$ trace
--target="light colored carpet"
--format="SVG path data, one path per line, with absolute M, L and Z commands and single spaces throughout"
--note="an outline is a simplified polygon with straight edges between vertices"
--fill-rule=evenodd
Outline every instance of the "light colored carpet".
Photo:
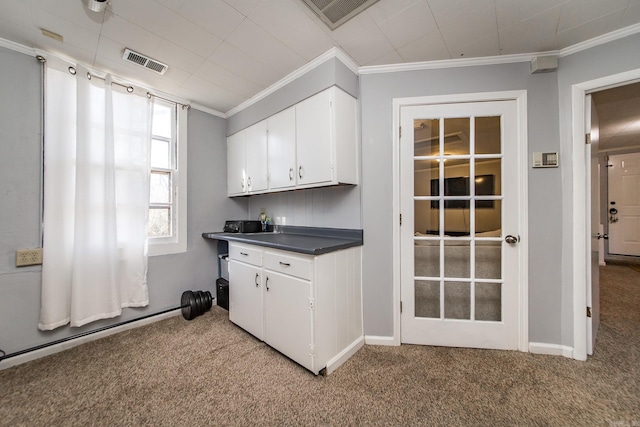
M 330 376 L 318 378 L 230 323 L 226 311 L 216 308 L 188 323 L 179 316 L 106 338 L 0 372 L 0 425 L 13 426 L 106 425 L 110 426 L 299 425 L 360 425 L 511 426 L 518 425 L 555 426 L 640 425 L 640 273 L 623 266 L 602 267 L 602 322 L 595 355 L 585 362 L 558 357 L 511 352 L 404 345 L 399 347 L 366 346 Z

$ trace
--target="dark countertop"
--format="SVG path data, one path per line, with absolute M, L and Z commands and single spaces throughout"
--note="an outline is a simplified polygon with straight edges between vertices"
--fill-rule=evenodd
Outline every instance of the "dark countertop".
M 319 255 L 356 246 L 361 246 L 363 242 L 363 230 L 289 226 L 281 226 L 278 233 L 271 232 L 255 233 L 231 233 L 219 232 L 201 233 L 204 238 L 237 242 L 312 255 Z

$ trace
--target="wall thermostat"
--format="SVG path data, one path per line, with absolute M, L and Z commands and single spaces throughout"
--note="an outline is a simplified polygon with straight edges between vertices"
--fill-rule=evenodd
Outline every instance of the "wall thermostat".
M 533 152 L 533 168 L 541 168 L 558 167 L 558 152 Z

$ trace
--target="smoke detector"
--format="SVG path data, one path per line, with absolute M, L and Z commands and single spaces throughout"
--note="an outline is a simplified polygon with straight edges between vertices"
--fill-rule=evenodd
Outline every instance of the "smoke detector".
M 300 0 L 305 4 L 332 30 L 334 30 L 369 7 L 378 2 L 380 0 Z
M 126 48 L 123 55 L 123 59 L 150 70 L 155 72 L 163 76 L 168 68 L 168 65 L 162 63 L 147 56 L 131 50 Z

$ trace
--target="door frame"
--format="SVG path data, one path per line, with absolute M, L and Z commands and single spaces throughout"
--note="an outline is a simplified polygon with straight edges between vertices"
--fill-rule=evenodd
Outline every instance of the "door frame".
M 587 274 L 590 274 L 590 226 L 590 212 L 587 208 L 587 195 L 592 185 L 590 177 L 586 175 L 586 162 L 591 160 L 586 158 L 585 129 L 585 98 L 588 93 L 634 82 L 640 80 L 640 69 L 637 69 L 571 85 L 571 113 L 572 117 L 571 136 L 572 145 L 571 156 L 573 160 L 572 171 L 572 219 L 573 223 L 571 249 L 572 254 L 573 298 L 573 358 L 579 360 L 587 360 L 587 327 L 588 319 L 586 315 L 587 299 Z
M 518 282 L 519 286 L 518 295 L 518 351 L 529 351 L 528 334 L 528 189 L 527 173 L 528 169 L 527 110 L 527 90 L 522 90 L 458 94 L 397 98 L 393 98 L 393 139 L 392 143 L 393 163 L 393 204 L 392 208 L 393 216 L 392 263 L 393 297 L 393 336 L 392 345 L 401 345 L 400 312 L 401 277 L 400 260 L 401 243 L 400 234 L 400 201 L 401 197 L 400 184 L 400 112 L 402 107 L 442 104 L 472 102 L 501 101 L 512 100 L 516 101 L 518 146 L 517 161 L 519 166 L 518 187 L 518 231 L 523 242 L 519 247 L 519 262 L 520 266 Z

